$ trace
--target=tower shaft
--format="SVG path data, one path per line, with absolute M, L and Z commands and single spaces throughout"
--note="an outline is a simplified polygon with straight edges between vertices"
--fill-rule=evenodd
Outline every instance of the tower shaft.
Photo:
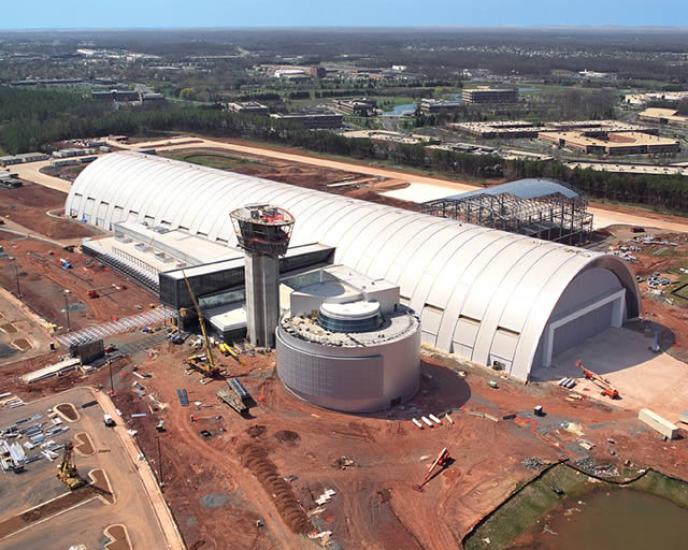
M 279 294 L 279 258 L 246 251 L 245 278 L 247 321 L 247 331 L 251 344 L 258 347 L 273 348 L 275 343 L 275 329 L 279 320 L 280 311 Z

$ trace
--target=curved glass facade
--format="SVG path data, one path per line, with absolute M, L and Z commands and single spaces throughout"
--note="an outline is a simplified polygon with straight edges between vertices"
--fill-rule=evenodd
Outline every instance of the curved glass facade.
M 377 329 L 382 325 L 383 319 L 380 314 L 366 318 L 350 319 L 336 319 L 328 316 L 321 311 L 318 315 L 318 324 L 331 332 L 352 333 L 373 331 Z

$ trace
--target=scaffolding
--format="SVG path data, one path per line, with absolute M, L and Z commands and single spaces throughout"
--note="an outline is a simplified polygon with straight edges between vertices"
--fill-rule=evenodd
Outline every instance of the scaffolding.
M 424 212 L 436 216 L 455 219 L 464 222 L 521 234 L 550 241 L 579 245 L 589 241 L 593 225 L 593 215 L 587 211 L 587 201 L 581 197 L 569 198 L 560 193 L 555 193 L 534 198 L 522 198 L 509 193 L 492 194 L 488 192 L 463 196 L 456 196 L 430 201 L 423 204 Z

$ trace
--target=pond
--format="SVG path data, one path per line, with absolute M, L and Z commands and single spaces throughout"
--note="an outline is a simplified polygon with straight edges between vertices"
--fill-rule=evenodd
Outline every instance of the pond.
M 594 491 L 578 499 L 573 499 L 557 508 L 514 542 L 511 549 L 556 550 L 578 550 L 582 549 L 607 550 L 646 550 L 650 549 L 675 550 L 688 548 L 688 509 L 683 508 L 664 498 L 648 493 L 628 488 L 606 487 Z

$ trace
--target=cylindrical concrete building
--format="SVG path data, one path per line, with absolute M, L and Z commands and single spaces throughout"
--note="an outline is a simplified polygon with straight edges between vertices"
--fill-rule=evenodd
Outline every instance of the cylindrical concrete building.
M 303 399 L 320 406 L 346 412 L 370 412 L 386 409 L 410 399 L 418 391 L 420 376 L 420 329 L 418 319 L 406 308 L 400 305 L 391 313 L 382 316 L 379 303 L 375 301 L 358 301 L 349 303 L 322 303 L 317 315 L 283 317 L 276 331 L 277 373 L 287 389 Z

